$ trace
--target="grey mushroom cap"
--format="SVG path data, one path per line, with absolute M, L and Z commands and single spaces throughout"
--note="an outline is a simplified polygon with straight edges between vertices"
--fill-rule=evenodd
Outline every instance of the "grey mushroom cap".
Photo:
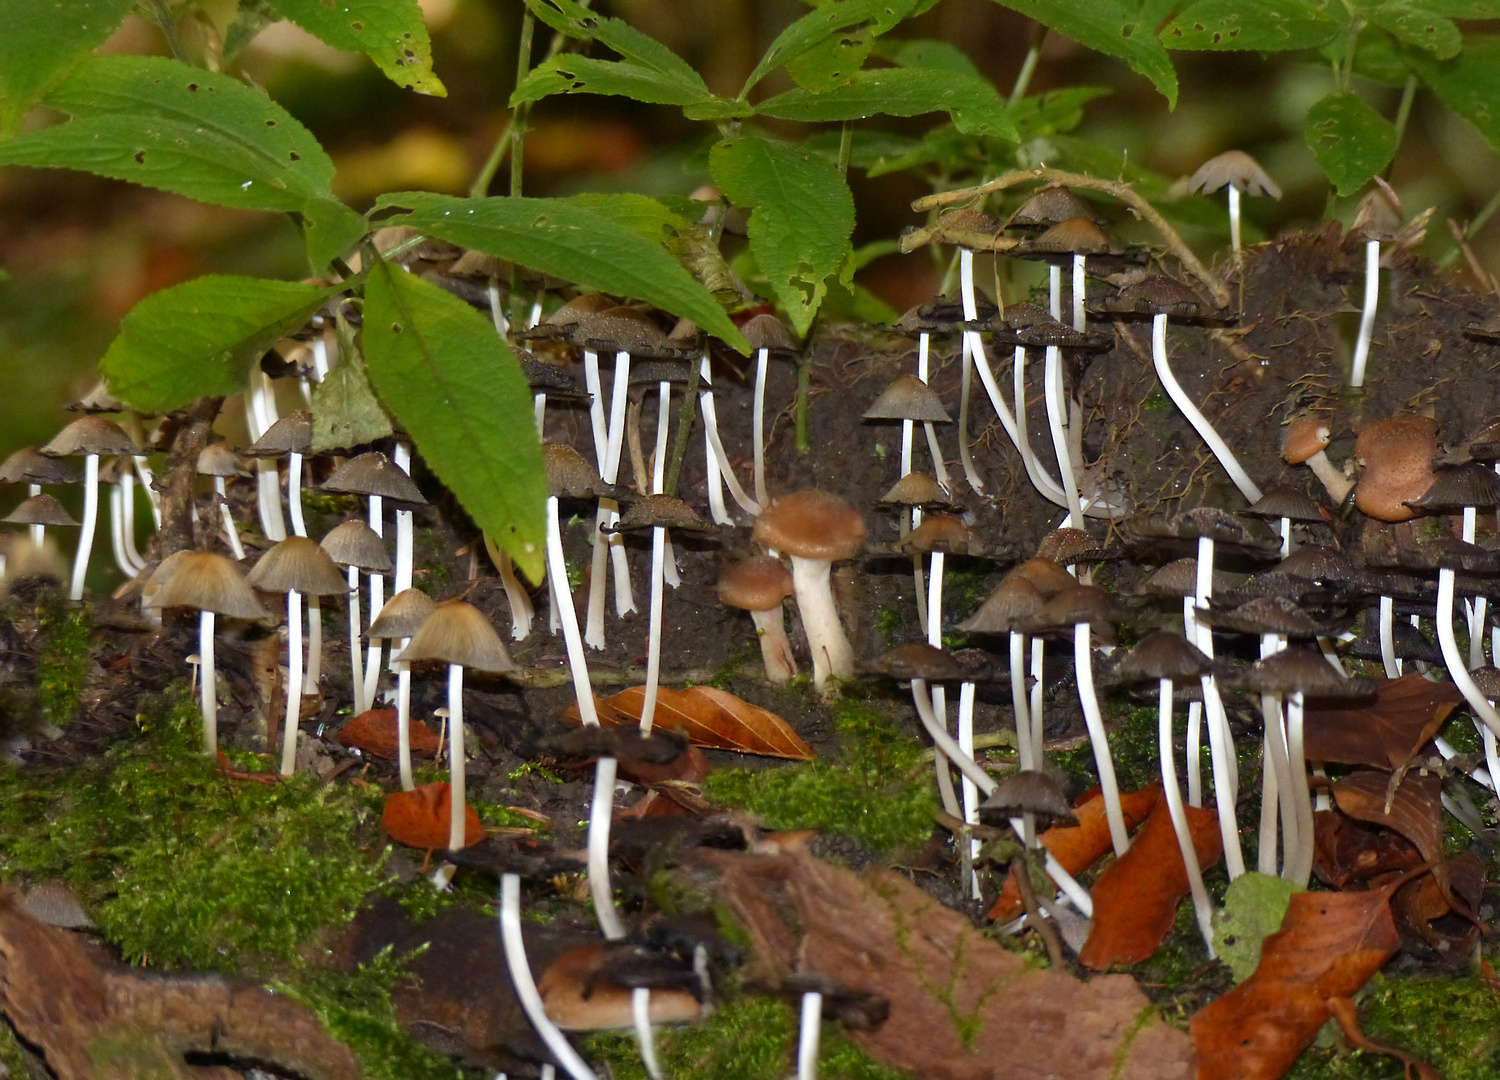
M 352 519 L 339 524 L 326 535 L 319 544 L 336 564 L 355 567 L 361 570 L 378 573 L 388 573 L 392 568 L 392 563 L 382 538 L 362 520 Z
M 1043 230 L 1061 222 L 1076 217 L 1084 217 L 1101 227 L 1110 224 L 1092 205 L 1064 185 L 1049 185 L 1034 192 L 1017 210 L 1005 224 L 1006 229 Z
M 305 595 L 330 595 L 348 592 L 347 581 L 326 551 L 308 537 L 293 536 L 280 541 L 263 554 L 249 573 L 248 581 L 254 588 L 273 593 L 299 592 Z
M 1011 574 L 1004 578 L 974 614 L 958 625 L 958 629 L 971 633 L 996 634 L 1027 631 L 1041 611 L 1044 599 L 1033 583 L 1024 577 Z
M 940 297 L 909 309 L 892 327 L 903 334 L 914 337 L 924 333 L 935 336 L 945 336 L 958 333 L 967 326 L 961 301 L 950 297 Z M 981 322 L 996 318 L 999 313 L 998 307 L 981 296 L 976 298 L 976 319 Z
M 1291 520 L 1321 522 L 1325 521 L 1320 505 L 1303 491 L 1286 485 L 1276 485 L 1265 490 L 1261 498 L 1243 512 L 1248 514 L 1268 519 L 1285 517 Z
M 1314 637 L 1323 631 L 1320 625 L 1288 597 L 1267 596 L 1250 600 L 1228 611 L 1215 610 L 1202 617 L 1213 627 L 1251 634 L 1278 634 L 1293 637 Z
M 1492 509 L 1500 505 L 1500 477 L 1491 468 L 1475 463 L 1436 470 L 1431 486 L 1419 498 L 1407 501 L 1406 506 L 1433 512 L 1457 510 L 1472 506 L 1478 509 Z
M 1032 624 L 1035 630 L 1059 629 L 1085 623 L 1095 627 L 1104 627 L 1123 620 L 1124 614 L 1107 592 L 1097 586 L 1076 585 L 1072 588 L 1061 591 L 1046 601 Z
M 674 344 L 649 316 L 638 309 L 621 305 L 593 314 L 584 315 L 572 326 L 566 336 L 572 344 L 597 353 L 627 352 L 633 357 L 668 359 L 683 359 L 696 358 L 700 352 L 696 347 Z
M 908 420 L 941 423 L 951 422 L 951 418 L 938 395 L 923 381 L 912 375 L 902 375 L 893 381 L 862 414 L 864 419 L 875 419 Z
M 1372 681 L 1362 678 L 1347 678 L 1337 672 L 1320 653 L 1305 648 L 1291 647 L 1259 661 L 1247 671 L 1234 679 L 1234 684 L 1260 694 L 1272 694 L 1302 692 L 1308 697 L 1331 698 L 1357 698 L 1371 696 L 1374 691 Z
M 686 502 L 676 497 L 663 494 L 654 494 L 641 497 L 628 506 L 613 531 L 624 532 L 635 532 L 658 527 L 704 534 L 717 533 L 717 527 L 705 520 Z
M 516 346 L 513 350 L 530 387 L 535 392 L 545 392 L 550 396 L 572 399 L 590 399 L 591 395 L 582 389 L 573 375 L 562 366 L 538 359 L 525 349 Z
M 1403 224 L 1403 212 L 1399 201 L 1389 189 L 1378 184 L 1361 199 L 1347 235 L 1349 239 L 1364 242 L 1374 241 L 1385 242 L 1395 240 Z
M 589 293 L 580 295 L 565 303 L 546 317 L 536 326 L 519 332 L 517 336 L 522 340 L 553 340 L 563 337 L 573 325 L 586 315 L 595 314 L 616 306 L 617 302 L 601 293 Z
M 596 496 L 607 489 L 594 467 L 577 450 L 565 444 L 552 442 L 543 442 L 541 447 L 550 495 L 560 498 L 587 498 Z
M 427 594 L 411 587 L 395 594 L 382 607 L 378 615 L 368 628 L 364 636 L 372 640 L 383 640 L 411 638 L 437 605 Z
M 248 475 L 240 465 L 235 453 L 223 443 L 215 443 L 207 446 L 200 452 L 196 464 L 198 474 L 219 477 L 235 477 Z
M 435 660 L 492 673 L 506 673 L 518 670 L 490 620 L 472 605 L 462 600 L 453 599 L 437 604 L 413 636 L 398 658 L 403 661 Z
M 44 455 L 33 447 L 24 447 L 11 454 L 0 466 L 0 483 L 55 484 L 67 484 L 81 482 L 82 475 L 64 460 Z
M 1104 351 L 1114 346 L 1114 338 L 1109 334 L 1081 332 L 1055 318 L 1043 307 L 1029 302 L 1019 301 L 1008 305 L 1003 313 L 997 312 L 988 318 L 961 324 L 965 329 L 991 333 L 996 344 L 1036 348 L 1055 347 Z
M 428 503 L 409 475 L 379 452 L 368 452 L 346 461 L 337 468 L 322 485 L 323 491 L 369 496 L 373 495 L 408 503 L 423 504 Z
M 1116 667 L 1115 675 L 1124 683 L 1166 680 L 1175 681 L 1193 679 L 1207 673 L 1212 667 L 1212 660 L 1182 635 L 1171 631 L 1159 630 L 1147 635 L 1124 655 Z
M 1179 319 L 1199 318 L 1214 314 L 1215 310 L 1205 303 L 1190 286 L 1164 275 L 1151 275 L 1135 283 L 1127 286 L 1114 295 L 1106 297 L 1098 303 L 1097 309 L 1108 314 L 1132 314 L 1150 317 L 1161 315 Z
M 1024 770 L 1015 772 L 1001 780 L 992 793 L 978 808 L 981 821 L 987 824 L 1002 824 L 1025 813 L 1036 815 L 1038 826 L 1044 828 L 1055 825 L 1076 826 L 1078 822 L 1060 785 L 1048 773 L 1038 770 Z
M 1353 583 L 1361 581 L 1363 576 L 1358 567 L 1336 548 L 1325 545 L 1308 545 L 1298 548 L 1274 568 L 1283 573 L 1303 578 L 1310 581 L 1337 583 Z
M 632 363 L 628 379 L 630 386 L 657 385 L 662 382 L 677 383 L 687 383 L 691 377 L 691 367 L 687 362 L 679 360 L 649 360 L 642 363 Z
M 773 352 L 795 352 L 797 343 L 783 322 L 770 313 L 762 313 L 751 318 L 739 329 L 753 349 L 768 349 Z
M 917 679 L 933 682 L 952 682 L 973 681 L 975 673 L 959 664 L 950 653 L 925 643 L 914 642 L 899 646 L 882 655 L 868 665 L 868 671 L 899 681 Z
M 56 498 L 44 493 L 27 498 L 0 521 L 11 524 L 55 526 L 60 527 L 75 527 L 79 525 Z
M 955 506 L 951 493 L 928 473 L 913 471 L 900 479 L 880 497 L 879 502 L 888 505 L 945 508 L 951 508 Z
M 152 607 L 190 607 L 232 617 L 255 619 L 262 618 L 267 614 L 248 581 L 244 569 L 236 562 L 210 551 L 177 552 L 163 561 L 153 579 L 162 578 L 147 602 Z
M 1189 192 L 1209 194 L 1231 184 L 1247 195 L 1255 196 L 1268 195 L 1279 200 L 1282 196 L 1281 190 L 1252 156 L 1240 150 L 1228 150 L 1210 159 L 1198 168 L 1189 181 Z
M 98 415 L 86 415 L 68 424 L 46 445 L 40 448 L 40 453 L 50 456 L 137 454 L 141 452 L 133 440 L 118 424 Z
M 308 411 L 298 410 L 286 414 L 269 427 L 262 435 L 243 451 L 246 455 L 277 457 L 294 453 L 306 454 L 310 452 L 312 444 L 312 416 Z

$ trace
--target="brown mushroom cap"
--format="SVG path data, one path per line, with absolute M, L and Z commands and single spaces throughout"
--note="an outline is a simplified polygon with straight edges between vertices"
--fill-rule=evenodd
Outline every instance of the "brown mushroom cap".
M 40 448 L 40 453 L 50 456 L 134 454 L 141 452 L 129 435 L 116 423 L 98 415 L 86 415 L 74 421 L 61 430 L 47 445 Z
M 1189 191 L 1209 194 L 1231 184 L 1247 195 L 1256 196 L 1268 194 L 1279 200 L 1283 193 L 1253 157 L 1241 150 L 1228 150 L 1208 160 L 1194 173 L 1189 182 Z
M 243 568 L 236 562 L 213 552 L 192 551 L 175 553 L 163 561 L 157 572 L 165 576 L 147 602 L 152 607 L 191 607 L 233 617 L 254 619 L 264 617 L 267 613 L 256 597 Z
M 0 466 L 0 483 L 57 484 L 81 482 L 81 474 L 65 461 L 42 454 L 33 447 L 24 447 L 11 454 Z
M 273 424 L 254 442 L 241 452 L 250 456 L 280 456 L 295 453 L 307 454 L 312 448 L 312 415 L 306 411 L 292 411 L 283 416 Z
M 387 573 L 393 568 L 383 539 L 362 520 L 352 519 L 339 524 L 326 535 L 319 544 L 336 564 L 378 573 Z
M 365 636 L 373 641 L 412 638 L 437 605 L 428 595 L 415 588 L 408 588 L 397 593 L 384 603 L 378 615 L 368 627 Z
M 753 349 L 763 348 L 775 352 L 795 352 L 796 344 L 785 324 L 773 315 L 768 313 L 763 313 L 750 318 L 741 328 L 741 332 Z
M 326 551 L 308 537 L 293 536 L 280 541 L 264 553 L 248 574 L 249 585 L 260 590 L 277 593 L 294 591 L 307 595 L 328 595 L 348 592 L 346 580 Z
M 1006 820 L 1030 813 L 1037 816 L 1039 827 L 1045 828 L 1052 825 L 1075 826 L 1078 822 L 1060 786 L 1054 778 L 1041 770 L 1021 770 L 1004 778 L 980 806 L 981 821 L 997 816 Z
M 36 525 L 64 527 L 75 527 L 79 525 L 56 498 L 50 495 L 43 493 L 25 499 L 0 521 L 11 524 Z
M 1362 241 L 1390 241 L 1395 239 L 1403 224 L 1403 213 L 1399 200 L 1387 186 L 1377 183 L 1360 201 L 1347 235 L 1350 239 Z
M 1283 458 L 1289 464 L 1302 464 L 1316 454 L 1326 449 L 1331 439 L 1331 431 L 1325 422 L 1310 414 L 1305 414 L 1291 421 L 1286 427 L 1283 437 Z
M 1433 418 L 1421 416 L 1396 416 L 1373 421 L 1360 430 L 1355 447 L 1355 458 L 1364 468 L 1355 490 L 1355 506 L 1368 516 L 1389 522 L 1408 521 L 1417 514 L 1407 503 L 1419 499 L 1429 488 L 1435 478 L 1433 464 L 1439 453 L 1437 441 L 1438 422 Z
M 1302 692 L 1310 697 L 1345 698 L 1365 697 L 1373 694 L 1373 685 L 1370 680 L 1362 678 L 1346 678 L 1334 669 L 1320 653 L 1306 648 L 1291 647 L 1259 661 L 1248 671 L 1234 680 L 1237 685 L 1257 693 L 1268 694 Z
M 587 498 L 598 494 L 605 487 L 598 473 L 577 450 L 565 444 L 544 441 L 541 446 L 544 466 L 548 481 L 549 494 L 559 498 Z
M 903 506 L 952 506 L 952 495 L 928 473 L 913 471 L 900 479 L 880 497 L 879 502 Z
M 780 606 L 784 599 L 793 594 L 793 580 L 790 572 L 778 559 L 759 554 L 725 566 L 717 583 L 717 591 L 720 601 L 728 606 L 751 611 L 772 610 Z
M 1036 586 L 1028 579 L 1013 572 L 1004 578 L 974 614 L 958 625 L 958 629 L 973 633 L 996 634 L 1027 630 L 1040 612 L 1044 602 Z
M 950 653 L 924 642 L 913 642 L 896 647 L 876 659 L 870 666 L 871 671 L 899 681 L 918 679 L 934 682 L 970 681 L 974 678 L 974 672 L 962 666 Z
M 655 494 L 641 497 L 629 505 L 613 531 L 632 532 L 659 527 L 698 533 L 710 533 L 716 531 L 716 527 L 704 519 L 684 500 L 664 494 Z
M 841 497 L 816 489 L 806 489 L 774 502 L 756 518 L 752 535 L 758 543 L 799 558 L 828 562 L 855 557 L 863 551 L 865 539 L 865 523 L 858 511 Z
M 1038 556 L 1027 560 L 1017 566 L 1011 573 L 1026 579 L 1034 585 L 1045 601 L 1063 590 L 1073 588 L 1078 582 L 1061 566 L 1051 559 Z
M 1173 318 L 1194 318 L 1209 314 L 1211 310 L 1191 287 L 1180 281 L 1164 275 L 1151 275 L 1121 289 L 1115 296 L 1106 297 L 1100 304 L 1101 309 L 1110 313 L 1150 316 L 1163 315 Z
M 563 953 L 541 974 L 537 986 L 547 1017 L 562 1030 L 580 1032 L 631 1028 L 634 1022 L 633 990 L 610 979 L 605 972 L 608 946 L 590 944 L 572 948 Z M 703 1005 L 689 992 L 680 988 L 653 986 L 650 993 L 648 1015 L 651 1024 L 679 1024 L 699 1019 L 703 1013 Z
M 958 518 L 943 514 L 928 514 L 916 529 L 912 530 L 900 546 L 901 553 L 908 556 L 941 552 L 961 555 L 974 553 L 977 546 L 969 529 Z
M 196 471 L 201 475 L 220 477 L 233 477 L 249 475 L 240 466 L 234 451 L 221 442 L 207 445 L 199 454 L 196 464 Z
M 1123 682 L 1140 682 L 1167 679 L 1174 681 L 1195 678 L 1207 672 L 1211 667 L 1213 661 L 1182 635 L 1171 631 L 1160 630 L 1150 633 L 1128 651 L 1116 667 L 1116 674 Z
M 1084 217 L 1101 226 L 1109 224 L 1091 205 L 1068 188 L 1061 185 L 1050 185 L 1039 189 L 1026 199 L 1006 223 L 1005 228 L 1040 230 L 1075 217 Z
M 862 414 L 864 419 L 894 419 L 944 423 L 951 422 L 951 418 L 938 395 L 925 382 L 913 375 L 902 375 L 893 381 Z
M 475 670 L 497 673 L 504 673 L 518 670 L 490 620 L 474 606 L 462 600 L 454 599 L 437 604 L 397 659 L 404 661 L 437 660 Z
M 350 459 L 335 469 L 322 486 L 323 491 L 369 496 L 373 495 L 409 503 L 426 504 L 427 501 L 408 474 L 379 452 L 369 452 Z

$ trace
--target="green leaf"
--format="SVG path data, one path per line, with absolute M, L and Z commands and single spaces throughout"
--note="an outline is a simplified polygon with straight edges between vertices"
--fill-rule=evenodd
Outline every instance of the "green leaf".
M 0 0 L 0 123 L 0 135 L 13 135 L 20 120 L 41 97 L 66 75 L 67 70 L 110 37 L 134 6 L 134 0 L 17 0 Z
M 1241 984 L 1259 965 L 1263 940 L 1280 929 L 1294 894 L 1305 890 L 1292 882 L 1273 875 L 1249 872 L 1231 882 L 1225 895 L 1225 907 L 1213 912 L 1211 917 L 1215 950 L 1231 971 L 1235 982 Z
M 155 413 L 175 410 L 204 397 L 224 396 L 244 389 L 248 369 L 275 341 L 298 329 L 337 287 L 321 288 L 292 282 L 231 275 L 207 275 L 157 292 L 140 301 L 123 319 L 119 333 L 99 364 L 110 392 L 138 410 Z
M 1390 162 L 1396 151 L 1399 139 L 1394 126 L 1352 92 L 1329 94 L 1311 107 L 1305 119 L 1304 138 L 1340 196 L 1346 196 L 1361 188 Z
M 576 55 L 565 55 L 538 65 L 516 89 L 510 99 L 510 107 L 554 95 L 582 93 L 627 97 L 645 103 L 685 106 L 710 100 L 714 97 L 700 79 L 688 80 L 632 62 L 607 61 Z
M 1083 108 L 1088 102 L 1113 93 L 1109 88 L 1098 86 L 1077 86 L 1025 97 L 1010 110 L 1018 130 L 1025 138 L 1073 131 L 1084 119 Z
M 330 46 L 344 51 L 365 53 L 392 82 L 423 94 L 446 96 L 446 89 L 433 72 L 430 41 L 417 0 L 281 0 L 267 1 L 286 18 L 296 23 Z
M 638 196 L 615 199 L 618 210 L 611 212 L 608 200 L 594 196 L 587 200 L 519 198 L 465 199 L 408 191 L 380 197 L 376 206 L 408 208 L 412 214 L 397 220 L 424 233 L 571 281 L 581 288 L 637 298 L 676 315 L 693 319 L 701 328 L 743 352 L 750 348 L 713 296 L 662 247 L 661 239 L 649 240 L 637 232 L 644 214 Z
M 1331 40 L 1347 26 L 1348 17 L 1341 5 L 1328 0 L 1258 0 L 1252 7 L 1239 0 L 1200 0 L 1187 5 L 1160 33 L 1168 48 L 1183 50 L 1247 50 L 1264 52 L 1317 48 Z
M 982 78 L 967 77 L 933 68 L 888 68 L 856 72 L 847 84 L 816 95 L 798 87 L 763 102 L 757 109 L 764 116 L 806 122 L 853 120 L 879 114 L 907 117 L 938 111 L 949 111 L 958 130 L 966 134 L 1015 140 L 1019 137 L 1004 104 L 994 87 Z
M 1448 108 L 1471 122 L 1492 148 L 1500 149 L 1500 35 L 1470 35 L 1463 50 L 1454 58 L 1443 62 L 1421 52 L 1410 52 L 1407 58 L 1422 79 Z
M 746 133 L 715 145 L 709 157 L 714 179 L 732 203 L 752 210 L 748 225 L 750 248 L 800 337 L 805 336 L 826 292 L 828 277 L 842 269 L 850 253 L 854 219 L 854 202 L 842 174 L 824 158 L 804 148 Z
M 303 219 L 313 266 L 320 269 L 366 232 L 365 221 L 331 195 L 333 164 L 311 133 L 286 111 L 262 93 L 231 78 L 161 58 L 95 55 L 84 62 L 45 99 L 73 119 L 0 144 L 0 164 L 77 169 L 153 187 L 208 203 L 236 208 L 291 212 Z
M 1439 59 L 1446 59 L 1457 55 L 1462 45 L 1462 35 L 1455 24 L 1428 4 L 1406 0 L 1387 0 L 1387 2 L 1361 4 L 1356 7 L 1371 23 L 1387 31 L 1406 44 L 1429 52 Z
M 357 446 L 391 436 L 394 430 L 390 420 L 371 387 L 356 336 L 341 312 L 337 321 L 338 344 L 338 361 L 312 391 L 312 452 L 316 454 Z
M 980 72 L 969 57 L 957 47 L 944 41 L 925 39 L 895 41 L 892 48 L 879 50 L 881 54 L 900 66 L 936 69 L 963 76 L 980 77 Z
M 858 73 L 871 52 L 876 39 L 868 26 L 858 26 L 829 36 L 785 65 L 787 72 L 798 87 L 814 93 L 821 93 L 843 84 Z
M 1353 68 L 1355 74 L 1390 88 L 1397 89 L 1404 87 L 1407 78 L 1413 73 L 1407 50 L 1400 46 L 1389 34 L 1376 30 L 1369 30 L 1359 35 Z
M 539 19 L 554 29 L 573 37 L 585 40 L 596 40 L 638 65 L 685 84 L 697 84 L 706 98 L 712 96 L 694 69 L 664 45 L 619 19 L 601 16 L 570 0 L 527 0 L 527 5 Z
M 892 147 L 878 160 L 866 166 L 869 178 L 916 169 L 926 165 L 938 164 L 948 174 L 961 173 L 966 169 L 983 170 L 989 163 L 982 144 L 959 132 L 953 125 L 941 125 L 928 131 L 915 144 L 905 148 Z M 861 143 L 858 133 L 855 138 L 856 151 Z
M 265 0 L 241 0 L 237 15 L 224 34 L 222 49 L 223 65 L 227 67 L 237 58 L 242 50 L 267 26 L 282 17 Z
M 918 0 L 831 0 L 793 22 L 777 36 L 748 78 L 741 92 L 742 98 L 769 73 L 779 67 L 789 64 L 820 46 L 833 35 L 854 28 L 867 28 L 874 37 L 887 32 L 919 7 Z
M 1165 47 L 1157 34 L 1158 22 L 1170 9 L 1162 0 L 996 0 L 1089 48 L 1125 60 L 1133 70 L 1151 80 L 1174 109 L 1178 92 L 1178 81 Z
M 367 280 L 362 339 L 369 374 L 381 398 L 410 433 L 425 462 L 453 493 L 480 528 L 509 553 L 529 579 L 540 582 L 544 568 L 546 483 L 529 387 L 513 353 L 484 316 L 443 289 L 379 261 Z

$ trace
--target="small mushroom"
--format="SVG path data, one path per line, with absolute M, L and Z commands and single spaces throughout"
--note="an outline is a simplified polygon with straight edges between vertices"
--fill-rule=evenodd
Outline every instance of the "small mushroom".
M 797 675 L 797 666 L 784 624 L 783 600 L 794 593 L 792 575 L 777 559 L 762 555 L 751 557 L 729 565 L 721 574 L 717 586 L 718 597 L 723 604 L 750 612 L 757 632 L 767 679 L 774 685 L 784 685 Z

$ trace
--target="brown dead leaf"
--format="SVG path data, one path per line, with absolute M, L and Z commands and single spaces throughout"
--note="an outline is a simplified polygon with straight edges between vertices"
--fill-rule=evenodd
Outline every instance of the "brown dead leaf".
M 798 760 L 809 760 L 814 756 L 810 747 L 777 715 L 727 693 L 708 686 L 698 686 L 683 690 L 659 687 L 653 725 L 681 732 L 696 746 Z M 644 687 L 633 687 L 604 700 L 596 699 L 600 722 L 604 725 L 638 725 L 644 702 Z M 582 723 L 576 703 L 564 710 L 559 719 L 571 724 Z
M 1339 810 L 1354 819 L 1394 830 L 1414 845 L 1424 861 L 1434 862 L 1433 878 L 1446 899 L 1451 903 L 1443 851 L 1441 781 L 1433 774 L 1406 774 L 1392 795 L 1389 813 L 1385 807 L 1392 774 L 1374 770 L 1358 770 L 1332 785 L 1332 793 Z
M 1446 862 L 1445 872 L 1454 903 L 1450 904 L 1433 875 L 1424 875 L 1407 881 L 1396 890 L 1391 903 L 1394 921 L 1406 944 L 1421 942 L 1437 953 L 1445 962 L 1455 967 L 1468 964 L 1480 934 L 1486 929 L 1475 916 L 1485 883 L 1485 864 L 1476 854 L 1468 852 Z M 1444 918 L 1455 913 L 1455 918 Z
M 1102 795 L 1096 789 L 1094 793 L 1074 806 L 1074 813 L 1080 823 L 1076 826 L 1059 826 L 1045 830 L 1038 838 L 1046 850 L 1071 874 L 1078 875 L 1113 850 Z M 1132 829 L 1148 817 L 1159 800 L 1162 786 L 1158 783 L 1134 792 L 1121 793 L 1122 808 L 1127 830 Z M 1017 917 L 1024 909 L 1015 882 L 1008 878 L 988 917 L 1003 922 Z
M 399 752 L 398 715 L 395 709 L 371 709 L 353 718 L 338 732 L 336 738 L 345 747 L 359 750 L 386 759 L 397 759 Z M 440 738 L 421 722 L 411 718 L 408 724 L 410 751 L 413 757 L 432 757 L 437 753 Z
M 1442 1080 L 1441 1075 L 1424 1061 L 1401 1049 L 1363 1033 L 1358 1025 L 1355 1003 L 1348 997 L 1330 998 L 1328 1004 L 1329 1010 L 1348 1042 L 1358 1050 L 1397 1058 L 1404 1066 L 1408 1078 L 1415 1072 L 1419 1080 Z
M 396 792 L 388 796 L 381 820 L 381 826 L 392 838 L 406 845 L 427 850 L 446 849 L 450 840 L 451 802 L 450 786 L 446 781 L 419 786 L 411 791 Z M 465 846 L 477 845 L 484 837 L 484 828 L 472 806 L 465 805 Z
M 1415 672 L 1395 679 L 1376 679 L 1375 703 L 1336 707 L 1307 708 L 1305 716 L 1305 754 L 1309 760 L 1371 766 L 1394 770 L 1408 763 L 1420 748 L 1431 739 L 1453 708 L 1464 699 L 1451 682 L 1434 682 Z
M 1365 892 L 1310 892 L 1295 894 L 1279 931 L 1263 941 L 1260 964 L 1250 978 L 1198 1012 L 1190 1024 L 1198 1058 L 1198 1080 L 1276 1080 L 1286 1072 L 1332 1013 L 1331 1001 L 1351 997 L 1395 952 L 1401 943 L 1388 906 L 1393 886 Z
M 1161 1022 L 1133 979 L 1122 975 L 1100 976 L 1084 983 L 1064 972 L 1034 968 L 975 929 L 965 916 L 946 908 L 894 871 L 872 870 L 860 875 L 802 853 L 760 857 L 715 853 L 711 857 L 723 870 L 720 893 L 750 931 L 758 974 L 776 982 L 794 973 L 822 975 L 857 992 L 890 1002 L 890 1016 L 878 1027 L 849 1033 L 869 1054 L 893 1068 L 909 1070 L 928 1080 L 1037 1080 L 1065 1075 L 1071 1080 L 1188 1080 L 1193 1071 L 1188 1038 Z
M 1094 911 L 1090 934 L 1078 957 L 1081 963 L 1095 970 L 1104 970 L 1114 965 L 1135 963 L 1152 956 L 1174 924 L 1179 904 L 1190 892 L 1189 882 L 1166 799 L 1160 799 L 1125 854 L 1105 868 L 1091 889 Z M 1189 831 L 1200 867 L 1205 869 L 1217 863 L 1224 850 L 1216 811 L 1185 805 Z
M 1421 865 L 1422 859 L 1415 846 L 1395 832 L 1364 827 L 1342 813 L 1330 810 L 1314 812 L 1314 871 L 1319 880 L 1337 889 L 1347 889 L 1354 881 L 1367 882 L 1392 872 L 1401 873 Z

